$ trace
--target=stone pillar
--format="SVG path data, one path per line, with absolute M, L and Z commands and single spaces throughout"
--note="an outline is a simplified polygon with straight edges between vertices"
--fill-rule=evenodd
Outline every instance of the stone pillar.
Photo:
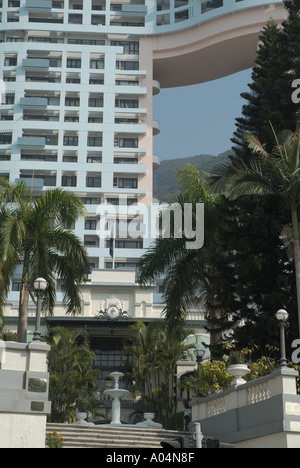
M 0 448 L 45 448 L 45 440 L 47 415 L 51 410 L 51 404 L 48 400 L 49 386 L 49 374 L 47 370 L 47 356 L 51 348 L 46 343 L 32 343 L 28 344 L 0 341 Z

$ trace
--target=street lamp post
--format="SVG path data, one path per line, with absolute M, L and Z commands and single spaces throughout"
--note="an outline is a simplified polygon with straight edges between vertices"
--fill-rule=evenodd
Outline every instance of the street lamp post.
M 194 351 L 194 355 L 195 355 L 198 366 L 197 370 L 198 374 L 198 382 L 200 382 L 200 365 L 203 360 L 203 358 L 205 354 L 205 350 L 201 349 L 195 349 Z M 198 387 L 197 395 L 199 398 L 200 394 L 199 385 Z
M 281 356 L 280 363 L 281 367 L 287 367 L 286 349 L 285 338 L 285 329 L 287 326 L 287 324 L 289 316 L 288 312 L 282 309 L 281 309 L 276 313 L 276 317 L 279 323 L 280 331 L 280 346 Z
M 40 342 L 41 340 L 41 336 L 40 325 L 41 319 L 42 301 L 43 297 L 48 286 L 48 285 L 47 281 L 43 278 L 39 278 L 34 281 L 34 286 L 36 293 L 37 298 L 36 317 L 36 322 L 33 341 Z

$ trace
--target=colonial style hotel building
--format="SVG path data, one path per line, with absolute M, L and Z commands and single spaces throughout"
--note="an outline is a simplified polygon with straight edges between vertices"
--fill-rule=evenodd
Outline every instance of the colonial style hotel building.
M 48 325 L 68 321 L 71 326 L 84 326 L 95 339 L 94 350 L 112 352 L 106 364 L 109 369 L 119 367 L 118 357 L 128 325 L 140 318 L 146 321 L 160 316 L 163 305 L 157 304 L 153 289 L 146 293 L 139 290 L 131 273 L 150 241 L 146 239 L 124 239 L 118 229 L 115 248 L 115 270 L 112 272 L 112 259 L 109 252 L 109 240 L 97 237 L 98 219 L 97 206 L 105 204 L 118 205 L 123 195 L 128 205 L 151 205 L 153 172 L 160 167 L 159 157 L 153 154 L 153 137 L 160 132 L 159 123 L 153 120 L 153 96 L 159 94 L 161 88 L 183 86 L 212 80 L 253 66 L 260 31 L 270 16 L 280 23 L 286 15 L 280 0 L 0 0 L 0 78 L 5 86 L 0 109 L 0 174 L 13 182 L 23 180 L 36 194 L 51 187 L 62 187 L 73 192 L 82 199 L 87 209 L 87 217 L 73 227 L 88 249 L 92 274 L 90 283 L 83 286 L 84 300 L 84 315 L 78 319 L 65 318 L 59 294 L 55 319 L 48 320 Z M 17 269 L 7 305 L 6 328 L 13 328 L 16 323 L 20 274 Z M 204 321 L 204 311 L 191 311 L 189 318 L 200 331 Z M 33 303 L 31 307 L 33 321 L 34 309 Z

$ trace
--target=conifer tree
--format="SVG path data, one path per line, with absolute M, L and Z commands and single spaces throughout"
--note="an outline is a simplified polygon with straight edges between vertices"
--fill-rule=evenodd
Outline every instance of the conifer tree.
M 236 119 L 236 130 L 232 139 L 235 156 L 242 159 L 247 160 L 250 154 L 247 144 L 244 140 L 244 134 L 248 133 L 256 135 L 260 141 L 264 143 L 267 151 L 271 151 L 274 145 L 274 138 L 270 123 L 271 122 L 277 134 L 284 130 L 288 129 L 294 131 L 297 125 L 297 106 L 293 103 L 291 98 L 292 92 L 292 82 L 290 72 L 291 68 L 288 49 L 290 42 L 287 33 L 284 33 L 274 21 L 271 19 L 263 29 L 260 39 L 255 66 L 252 73 L 252 82 L 248 86 L 250 91 L 242 93 L 241 97 L 247 101 L 242 110 L 242 117 Z M 300 36 L 300 27 L 298 33 Z
M 281 237 L 289 222 L 286 214 L 279 203 L 270 202 L 268 198 L 245 197 L 239 199 L 232 205 L 228 204 L 228 210 L 233 210 L 238 221 L 226 241 L 228 247 L 234 254 L 233 260 L 236 276 L 233 292 L 238 299 L 233 303 L 228 305 L 228 311 L 236 322 L 245 325 L 235 328 L 234 336 L 240 347 L 256 344 L 262 348 L 265 343 L 277 344 L 278 339 L 274 317 L 277 308 L 283 307 L 289 309 L 291 322 L 290 339 L 295 337 L 293 332 L 296 328 L 296 307 L 294 277 L 294 267 Z M 292 84 L 295 79 L 300 79 L 300 0 L 284 1 L 289 17 L 280 28 L 272 19 L 262 30 L 255 65 L 252 72 L 252 82 L 248 85 L 249 91 L 240 95 L 247 101 L 242 108 L 242 117 L 236 119 L 236 130 L 232 139 L 234 154 L 233 159 L 242 159 L 246 164 L 251 154 L 248 144 L 244 139 L 245 133 L 255 135 L 262 143 L 267 151 L 271 153 L 274 146 L 274 130 L 278 134 L 284 130 L 295 131 L 298 122 L 300 106 L 292 102 Z

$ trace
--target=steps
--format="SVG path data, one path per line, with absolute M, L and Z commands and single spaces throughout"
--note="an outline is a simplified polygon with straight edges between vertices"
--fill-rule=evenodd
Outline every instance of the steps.
M 160 441 L 168 439 L 177 439 L 183 437 L 186 439 L 185 448 L 193 447 L 192 435 L 186 432 L 182 432 L 159 430 L 158 431 L 124 426 L 119 428 L 98 426 L 84 426 L 60 424 L 47 424 L 47 433 L 57 431 L 64 439 L 64 448 L 144 448 L 161 449 Z

